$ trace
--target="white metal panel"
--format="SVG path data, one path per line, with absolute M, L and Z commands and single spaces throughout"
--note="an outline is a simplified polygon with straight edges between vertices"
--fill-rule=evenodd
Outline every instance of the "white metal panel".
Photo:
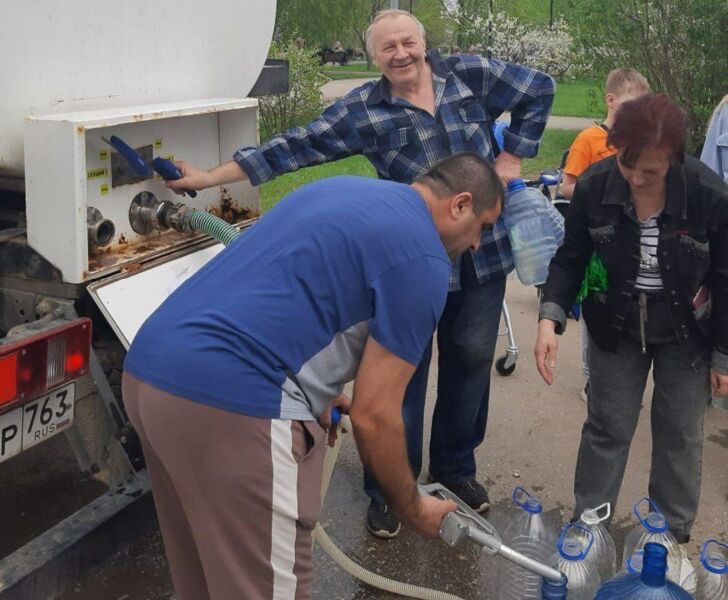
M 201 168 L 209 169 L 231 159 L 234 149 L 241 145 L 257 145 L 257 99 L 210 99 L 191 102 L 163 104 L 37 116 L 27 120 L 25 152 L 26 156 L 26 204 L 28 220 L 28 239 L 31 246 L 61 270 L 65 282 L 79 283 L 118 270 L 128 263 L 136 263 L 189 243 L 189 236 L 170 231 L 141 236 L 132 230 L 128 217 L 129 207 L 134 197 L 142 191 L 151 192 L 160 200 L 183 202 L 191 207 L 214 212 L 220 211 L 223 198 L 228 199 L 234 208 L 258 210 L 258 191 L 247 182 L 200 191 L 195 198 L 177 196 L 165 187 L 163 181 L 157 176 L 135 183 L 114 186 L 111 174 L 111 157 L 114 152 L 101 138 L 116 135 L 133 147 L 153 146 L 153 155 L 185 160 Z M 86 219 L 86 207 L 96 208 L 115 225 L 116 233 L 110 247 L 88 249 Z
M 181 257 L 154 265 L 142 271 L 108 279 L 103 282 L 89 285 L 88 290 L 94 300 L 119 337 L 123 345 L 128 349 L 136 334 L 143 323 L 175 289 L 225 247 L 220 244 L 214 245 Z
M 94 0 L 1 0 L 0 8 L 0 173 L 23 174 L 22 119 L 32 115 L 216 97 L 245 97 L 258 77 L 268 51 L 275 21 L 276 4 L 275 0 L 179 0 L 175 2 L 128 0 L 121 2 L 99 2 Z

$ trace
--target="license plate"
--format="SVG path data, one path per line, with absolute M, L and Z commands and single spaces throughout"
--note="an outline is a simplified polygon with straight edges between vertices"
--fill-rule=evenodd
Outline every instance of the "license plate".
M 75 384 L 73 382 L 51 392 L 46 395 L 0 415 L 0 462 L 36 445 L 71 426 L 73 422 L 74 412 Z

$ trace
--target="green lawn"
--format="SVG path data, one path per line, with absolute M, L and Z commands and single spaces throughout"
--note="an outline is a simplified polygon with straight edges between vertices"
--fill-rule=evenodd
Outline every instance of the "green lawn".
M 603 91 L 598 83 L 580 80 L 565 82 L 558 82 L 554 103 L 552 109 L 552 114 L 560 116 L 570 116 L 603 119 L 606 115 L 606 109 L 603 96 Z
M 291 191 L 305 184 L 315 180 L 338 175 L 377 176 L 374 169 L 366 158 L 362 156 L 355 156 L 331 163 L 307 168 L 284 175 L 260 186 L 261 198 L 261 208 L 263 212 L 267 211 L 282 197 Z M 525 178 L 533 178 L 546 168 L 558 166 L 563 153 L 571 144 L 578 131 L 572 130 L 551 129 L 546 131 L 543 137 L 539 154 L 536 158 L 525 160 L 523 164 L 523 173 Z
M 327 66 L 323 67 L 322 72 L 328 77 L 333 80 L 346 79 L 367 78 L 378 77 L 381 73 L 377 67 L 373 66 L 371 70 L 367 70 L 366 66 L 366 62 L 358 62 L 340 66 Z

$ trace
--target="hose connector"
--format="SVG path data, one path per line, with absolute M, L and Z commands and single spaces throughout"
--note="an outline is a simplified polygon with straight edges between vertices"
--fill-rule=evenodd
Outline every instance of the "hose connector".
M 89 243 L 97 247 L 104 247 L 109 245 L 113 240 L 115 233 L 115 227 L 112 221 L 104 218 L 101 212 L 97 209 L 93 207 L 87 207 L 87 227 Z

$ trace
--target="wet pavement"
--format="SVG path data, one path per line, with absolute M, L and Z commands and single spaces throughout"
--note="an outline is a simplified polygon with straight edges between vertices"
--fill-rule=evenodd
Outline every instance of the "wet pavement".
M 514 373 L 507 377 L 493 376 L 488 434 L 477 454 L 480 479 L 488 485 L 493 506 L 489 519 L 498 528 L 506 521 L 512 488 L 519 484 L 539 494 L 550 519 L 561 524 L 571 516 L 573 469 L 586 407 L 578 395 L 583 385 L 580 362 L 579 326 L 571 320 L 560 342 L 555 384 L 549 388 L 541 381 L 533 365 L 532 350 L 536 330 L 537 304 L 535 291 L 510 280 L 507 297 L 521 354 Z M 467 600 L 497 600 L 492 590 L 497 559 L 482 556 L 479 547 L 467 542 L 453 550 L 438 540 L 425 541 L 406 529 L 393 541 L 376 540 L 364 531 L 364 519 L 368 501 L 361 489 L 362 470 L 350 435 L 339 457 L 320 520 L 336 543 L 352 558 L 381 575 L 449 592 Z M 154 531 L 106 562 L 103 568 L 70 588 L 60 597 L 64 600 L 156 600 L 173 596 L 158 534 Z M 692 558 L 696 558 L 699 545 L 708 537 L 728 539 L 728 482 L 725 465 L 728 460 L 728 412 L 709 407 L 705 424 L 706 440 L 703 461 L 703 485 L 699 515 L 688 550 Z M 647 492 L 650 458 L 649 405 L 651 384 L 645 396 L 645 408 L 635 437 L 612 530 L 620 552 L 625 534 L 633 524 L 630 511 L 632 503 Z M 374 600 L 400 597 L 371 588 L 343 572 L 317 546 L 315 556 L 314 600 Z M 428 421 L 433 407 L 435 373 L 432 368 L 428 398 Z M 505 340 L 499 341 L 499 354 L 504 353 Z

